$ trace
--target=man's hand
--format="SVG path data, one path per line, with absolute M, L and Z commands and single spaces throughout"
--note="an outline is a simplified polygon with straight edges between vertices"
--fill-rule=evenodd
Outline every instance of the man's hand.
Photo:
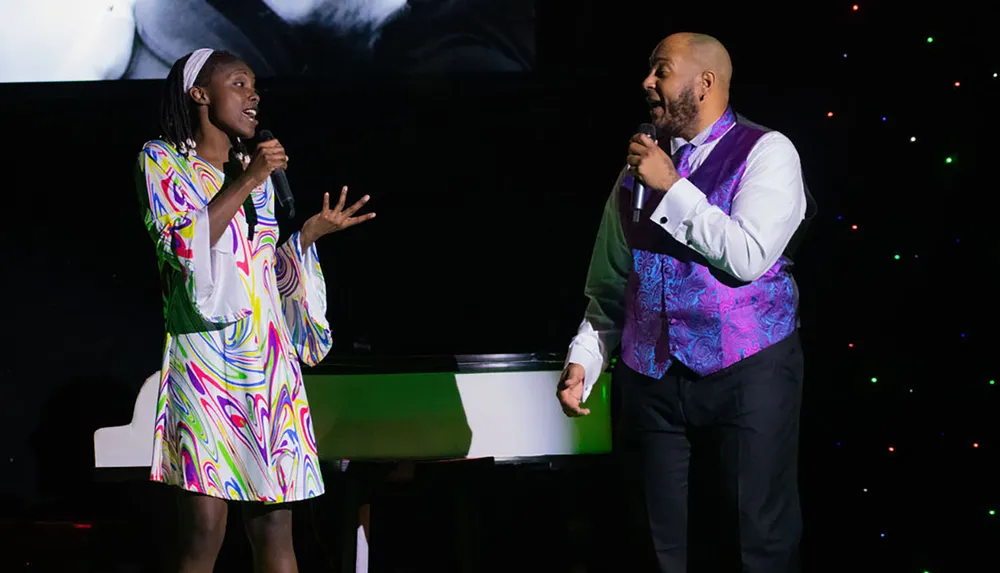
M 648 136 L 644 134 L 636 134 L 630 141 L 627 158 L 627 163 L 633 172 L 637 174 L 646 187 L 661 193 L 666 193 L 680 178 L 670 157 Z
M 561 376 L 557 389 L 557 396 L 564 412 L 569 417 L 576 417 L 585 416 L 590 414 L 590 409 L 580 407 L 583 397 L 585 370 L 583 366 L 575 363 L 570 363 L 564 370 Z

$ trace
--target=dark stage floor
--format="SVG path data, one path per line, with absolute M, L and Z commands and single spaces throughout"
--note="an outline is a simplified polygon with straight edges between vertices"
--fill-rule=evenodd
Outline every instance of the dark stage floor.
M 605 460 L 593 460 L 586 467 L 549 469 L 536 466 L 502 467 L 449 474 L 439 467 L 427 472 L 418 465 L 416 481 L 383 485 L 373 494 L 371 570 L 396 573 L 426 571 L 536 571 L 576 573 L 625 571 L 615 547 L 616 501 L 611 470 Z M 943 573 L 995 568 L 1000 526 L 996 512 L 982 505 L 976 492 L 981 476 L 959 475 L 930 484 L 960 460 L 941 458 L 942 468 L 914 468 L 915 480 L 890 482 L 873 475 L 865 487 L 865 466 L 844 464 L 849 460 L 834 447 L 819 460 L 805 452 L 803 500 L 807 531 L 803 547 L 804 572 L 821 572 Z M 81 496 L 0 521 L 3 544 L 0 571 L 132 573 L 162 570 L 157 565 L 171 550 L 170 537 L 174 527 L 170 490 L 151 483 L 89 483 Z M 343 476 L 327 473 L 330 494 L 298 506 L 294 525 L 301 572 L 339 572 Z M 250 552 L 238 520 L 233 518 L 216 571 L 250 571 Z

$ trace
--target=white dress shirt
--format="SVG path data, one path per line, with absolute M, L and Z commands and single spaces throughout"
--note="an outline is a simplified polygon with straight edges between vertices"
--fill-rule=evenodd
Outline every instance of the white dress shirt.
M 789 139 L 775 130 L 762 136 L 751 150 L 743 176 L 735 192 L 730 215 L 709 203 L 704 192 L 684 177 L 672 185 L 650 216 L 650 220 L 671 236 L 703 256 L 712 265 L 743 281 L 752 282 L 767 272 L 778 260 L 806 215 L 806 198 L 798 153 Z M 619 208 L 619 188 L 627 170 L 622 170 L 606 204 L 593 252 L 585 288 L 589 303 L 577 334 L 570 343 L 567 362 L 579 364 L 585 369 L 584 402 L 588 397 L 600 375 L 608 365 L 609 355 L 619 344 L 624 320 L 625 288 L 633 261 L 622 227 Z M 705 161 L 721 138 L 704 144 L 711 130 L 711 125 L 691 141 L 696 147 L 689 159 L 692 174 Z M 677 137 L 670 142 L 671 156 L 687 141 Z

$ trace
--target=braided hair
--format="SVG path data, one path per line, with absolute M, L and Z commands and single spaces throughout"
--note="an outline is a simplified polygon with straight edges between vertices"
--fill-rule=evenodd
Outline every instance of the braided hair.
M 184 89 L 184 69 L 191 55 L 189 54 L 176 61 L 168 74 L 160 107 L 160 120 L 161 138 L 176 148 L 179 154 L 188 159 L 196 148 L 194 128 L 198 120 L 197 104 Z M 208 86 L 215 71 L 223 66 L 242 61 L 236 56 L 226 51 L 215 51 L 208 58 L 195 80 L 194 85 L 203 88 Z M 232 143 L 229 161 L 226 165 L 225 181 L 232 181 L 242 173 L 245 163 L 250 156 L 244 143 L 237 136 Z M 248 239 L 252 240 L 257 219 L 257 214 L 251 196 L 243 203 L 248 225 Z
M 188 158 L 195 148 L 194 127 L 197 123 L 197 106 L 194 101 L 184 89 L 184 69 L 190 54 L 176 61 L 168 74 L 160 107 L 160 121 L 161 137 L 177 149 L 182 156 Z M 196 78 L 194 85 L 200 87 L 206 87 L 210 84 L 212 76 L 217 69 L 223 66 L 243 61 L 231 53 L 223 51 L 215 51 L 210 55 Z M 243 142 L 237 137 L 233 143 L 233 151 L 241 166 L 249 155 Z

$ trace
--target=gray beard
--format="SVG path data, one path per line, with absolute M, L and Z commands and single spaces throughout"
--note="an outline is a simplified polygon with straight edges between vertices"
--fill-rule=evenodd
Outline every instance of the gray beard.
M 685 131 L 697 123 L 697 119 L 699 110 L 699 105 L 694 96 L 693 88 L 688 88 L 681 92 L 680 96 L 677 100 L 671 101 L 667 101 L 665 105 L 665 111 L 669 112 L 669 119 L 666 125 L 660 128 L 670 137 L 683 137 Z
M 345 34 L 366 31 L 376 31 L 406 6 L 406 0 L 263 0 L 279 17 L 292 24 L 314 24 L 330 29 L 338 34 Z

